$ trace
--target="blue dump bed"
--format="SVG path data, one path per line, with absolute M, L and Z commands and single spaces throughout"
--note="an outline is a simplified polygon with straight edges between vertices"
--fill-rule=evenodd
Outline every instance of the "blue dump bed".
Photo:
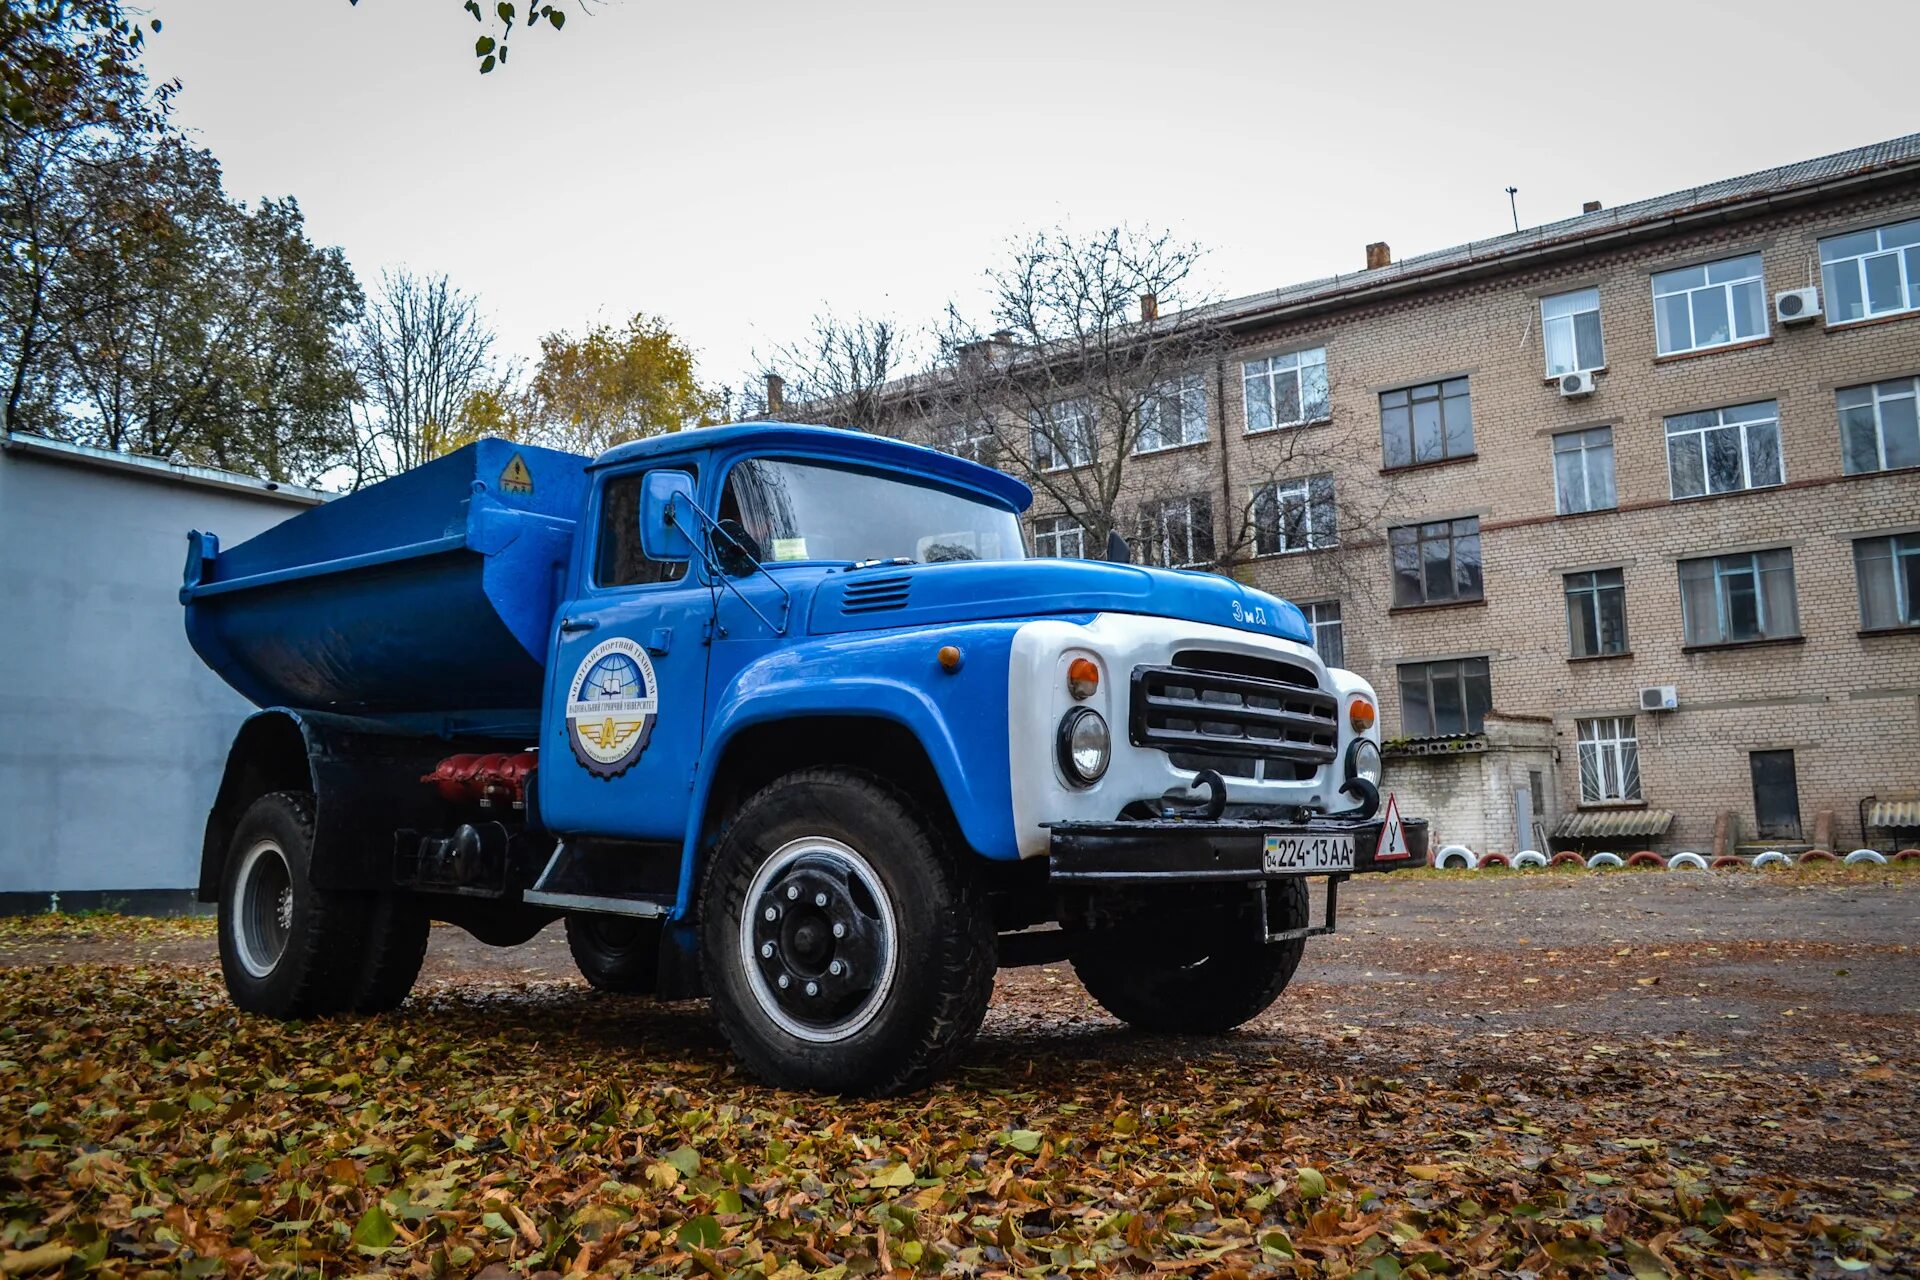
M 585 457 L 489 438 L 300 515 L 237 546 L 222 550 L 214 533 L 192 532 L 182 597 L 189 640 L 203 661 L 255 704 L 350 715 L 417 732 L 527 732 L 538 724 L 545 653 L 585 492 Z

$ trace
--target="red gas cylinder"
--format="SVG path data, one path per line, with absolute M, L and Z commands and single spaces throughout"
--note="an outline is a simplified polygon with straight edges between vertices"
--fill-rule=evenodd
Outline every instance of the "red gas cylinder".
M 537 768 L 537 753 L 529 751 L 516 753 L 463 753 L 444 758 L 420 781 L 434 787 L 443 799 L 451 804 L 489 807 L 504 803 L 517 808 L 524 806 L 526 781 Z

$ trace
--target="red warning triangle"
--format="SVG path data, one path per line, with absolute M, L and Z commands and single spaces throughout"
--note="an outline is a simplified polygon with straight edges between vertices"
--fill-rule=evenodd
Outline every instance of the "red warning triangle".
M 1390 793 L 1387 802 L 1384 821 L 1373 861 L 1393 861 L 1410 857 L 1410 851 L 1405 841 L 1403 825 L 1397 810 L 1397 797 Z

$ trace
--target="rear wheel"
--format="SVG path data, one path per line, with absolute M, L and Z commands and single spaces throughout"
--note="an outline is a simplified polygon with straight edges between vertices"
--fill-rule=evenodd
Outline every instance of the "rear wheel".
M 780 779 L 749 801 L 722 837 L 711 859 L 702 896 L 702 966 L 722 1032 L 750 1071 L 773 1084 L 850 1093 L 887 1094 L 918 1087 L 947 1066 L 976 1032 L 990 998 L 995 962 L 992 922 L 976 888 L 936 825 L 904 794 L 868 774 L 814 768 Z
M 376 1014 L 396 1009 L 407 998 L 421 970 L 430 934 L 430 920 L 421 902 L 412 894 L 391 892 L 365 895 L 367 936 L 362 967 L 352 1006 L 357 1013 Z
M 659 920 L 584 914 L 567 916 L 565 925 L 568 946 L 580 972 L 596 990 L 620 994 L 653 994 L 657 989 L 662 925 Z
M 281 792 L 263 796 L 250 806 L 238 822 L 225 864 L 219 912 L 219 948 L 225 984 L 237 1008 L 278 1018 L 302 1018 L 350 1008 L 358 991 L 364 934 L 355 895 L 320 890 L 309 882 L 313 837 L 313 798 L 307 793 Z
M 1132 1026 L 1153 1032 L 1213 1034 L 1233 1029 L 1268 1009 L 1288 985 L 1304 952 L 1304 939 L 1269 944 L 1263 937 L 1251 894 L 1238 892 L 1239 901 L 1171 904 L 1135 923 L 1096 930 L 1073 957 L 1073 966 L 1084 987 L 1105 1010 Z M 1275 932 L 1305 927 L 1310 917 L 1305 879 L 1286 879 L 1268 885 L 1267 924 Z

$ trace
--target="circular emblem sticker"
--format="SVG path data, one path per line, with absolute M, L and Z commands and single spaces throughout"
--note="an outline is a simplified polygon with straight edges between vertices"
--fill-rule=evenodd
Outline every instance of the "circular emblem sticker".
M 644 648 L 628 638 L 613 638 L 594 646 L 582 660 L 570 687 L 565 720 L 568 739 L 576 760 L 591 773 L 601 778 L 614 778 L 632 767 L 646 748 L 659 710 L 654 668 Z

